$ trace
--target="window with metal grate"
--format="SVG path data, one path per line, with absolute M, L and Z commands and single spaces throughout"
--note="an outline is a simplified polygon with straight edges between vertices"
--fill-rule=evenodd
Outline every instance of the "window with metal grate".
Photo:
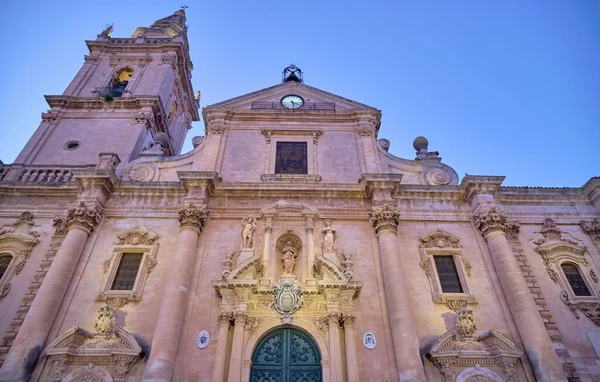
M 454 256 L 444 255 L 433 256 L 441 287 L 443 293 L 463 293 L 463 288 L 457 270 L 454 258 Z
M 142 253 L 123 253 L 112 285 L 112 290 L 132 290 L 135 284 L 135 283 L 139 268 L 143 255 Z
M 569 263 L 562 263 L 561 266 L 563 272 L 575 295 L 576 296 L 591 296 L 590 290 L 588 288 L 577 266 L 573 264 Z

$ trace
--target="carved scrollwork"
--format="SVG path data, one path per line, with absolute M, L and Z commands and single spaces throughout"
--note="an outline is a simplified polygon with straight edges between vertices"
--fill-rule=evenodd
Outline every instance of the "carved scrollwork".
M 114 317 L 115 309 L 110 306 L 105 306 L 100 308 L 94 322 L 93 326 L 95 331 L 100 334 L 106 337 L 106 339 L 110 339 L 112 336 L 116 325 L 116 321 Z
M 472 310 L 466 309 L 461 309 L 457 311 L 457 317 L 455 325 L 456 330 L 460 335 L 463 340 L 468 338 L 472 338 L 474 333 L 477 329 L 477 327 Z

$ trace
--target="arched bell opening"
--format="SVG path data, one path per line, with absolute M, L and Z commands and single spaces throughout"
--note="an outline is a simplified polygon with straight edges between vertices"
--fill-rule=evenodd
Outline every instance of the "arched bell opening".
M 311 335 L 297 327 L 288 326 L 267 332 L 259 339 L 253 351 L 251 361 L 250 382 L 269 381 L 322 381 L 323 373 L 321 362 L 322 357 L 316 342 Z

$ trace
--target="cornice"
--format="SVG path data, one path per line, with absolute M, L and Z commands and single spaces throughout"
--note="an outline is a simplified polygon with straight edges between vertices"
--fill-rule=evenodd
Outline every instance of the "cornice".
M 497 192 L 505 178 L 504 176 L 480 176 L 466 175 L 463 179 L 459 186 L 464 191 L 465 199 L 469 204 L 477 194 L 489 194 L 493 195 Z
M 338 111 L 340 110 L 322 110 L 300 109 L 291 111 L 286 109 L 217 109 L 203 108 L 202 113 L 205 124 L 209 123 L 217 116 L 222 117 L 225 112 L 228 120 L 245 121 L 258 121 L 263 122 L 267 119 L 271 122 L 300 121 L 305 122 L 334 122 L 338 121 L 351 122 L 357 122 L 363 120 L 373 120 L 374 125 L 378 126 L 380 122 L 381 112 L 375 109 Z
M 44 95 L 45 98 L 50 107 L 80 109 L 106 109 L 108 104 L 110 108 L 117 109 L 121 109 L 136 110 L 145 107 L 157 108 L 163 112 L 159 96 L 155 95 L 137 95 L 130 97 L 124 97 L 116 98 L 109 104 L 100 97 L 80 97 L 60 95 Z

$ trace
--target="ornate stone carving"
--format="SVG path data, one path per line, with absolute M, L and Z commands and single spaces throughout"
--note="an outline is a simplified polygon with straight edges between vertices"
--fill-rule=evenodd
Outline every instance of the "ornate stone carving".
M 287 240 L 285 243 L 281 251 L 282 252 L 281 257 L 283 265 L 283 275 L 293 275 L 294 268 L 295 264 L 295 259 L 297 256 L 298 250 L 293 246 L 291 241 Z
M 501 364 L 501 368 L 505 378 L 505 382 L 517 382 L 517 373 L 516 360 L 512 359 L 505 359 L 507 360 L 503 360 Z
M 344 251 L 342 253 L 342 264 L 344 268 L 344 274 L 350 281 L 353 277 L 353 267 L 354 263 L 351 259 L 351 254 Z
M 135 123 L 139 124 L 143 124 L 147 127 L 149 128 L 153 126 L 155 122 L 154 114 L 152 112 L 146 111 L 139 111 L 135 117 L 134 116 Z
M 202 136 L 194 136 L 192 139 L 192 144 L 194 149 L 201 145 L 204 140 L 204 137 Z
M 328 327 L 332 325 L 336 325 L 339 326 L 341 322 L 342 316 L 342 314 L 338 312 L 327 312 L 325 316 L 325 323 Z
M 52 363 L 52 367 L 50 372 L 49 377 L 53 382 L 57 381 L 61 381 L 64 377 L 64 375 L 68 369 L 68 366 L 63 359 L 60 360 L 54 360 Z
M 598 277 L 596 273 L 593 269 L 590 269 L 588 273 L 590 277 L 594 282 L 594 283 L 598 283 Z
M 237 326 L 245 326 L 248 318 L 248 314 L 245 312 L 235 312 L 233 313 L 233 317 L 234 325 Z
M 166 65 L 164 64 L 169 65 L 174 69 L 176 69 L 177 59 L 176 55 L 170 54 L 166 54 L 161 57 L 161 64 Z
M 399 222 L 399 218 L 400 214 L 398 209 L 394 207 L 387 205 L 382 206 L 384 207 L 373 207 L 369 213 L 369 217 L 377 235 L 385 231 L 391 231 L 396 233 Z
M 155 170 L 151 164 L 139 164 L 132 167 L 129 172 L 128 175 L 131 181 L 150 181 L 154 178 Z M 148 151 L 144 152 L 147 153 Z
M 492 209 L 486 210 L 482 210 L 477 213 L 473 218 L 475 226 L 479 229 L 484 237 L 493 232 L 506 232 L 507 228 L 506 225 L 507 213 L 499 210 L 495 207 L 490 208 Z
M 543 226 L 540 232 L 544 237 L 534 241 L 535 244 L 540 245 L 547 243 L 556 242 L 563 242 L 575 245 L 579 245 L 577 241 L 569 238 L 564 237 L 561 230 L 557 227 L 556 223 L 552 219 L 548 218 L 544 220 Z
M 9 293 L 11 288 L 11 284 L 9 283 L 5 283 L 0 290 L 0 300 L 1 300 Z
M 464 309 L 467 309 L 468 300 L 466 299 L 446 299 L 445 305 L 451 310 L 457 312 Z
M 254 239 L 256 223 L 256 219 L 252 217 L 244 217 L 241 222 L 242 228 L 241 234 L 242 242 L 242 249 L 252 249 L 254 245 Z
M 428 258 L 426 258 L 422 260 L 418 263 L 428 277 L 431 277 L 431 260 Z
M 80 368 L 74 371 L 67 376 L 63 381 L 66 382 L 112 382 L 113 379 L 109 372 L 102 368 L 94 365 L 91 363 L 86 367 Z
M 97 63 L 99 60 L 100 62 L 100 56 L 95 54 L 91 54 L 89 55 L 84 55 L 84 62 L 87 63 Z
M 208 123 L 205 133 L 207 135 L 219 135 L 223 134 L 226 130 L 226 125 L 224 121 L 213 121 Z
M 105 306 L 99 309 L 99 310 L 93 326 L 95 331 L 100 334 L 105 336 L 107 340 L 112 337 L 116 325 L 116 321 L 114 317 L 115 309 L 110 306 Z
M 118 240 L 113 244 L 118 245 L 136 245 L 151 246 L 155 245 L 158 239 L 158 235 L 153 232 L 149 230 L 138 227 L 134 227 L 116 235 Z
M 129 301 L 129 299 L 124 297 L 116 296 L 114 297 L 107 297 L 105 301 L 108 306 L 112 307 L 115 311 L 120 309 L 126 305 Z
M 470 277 L 471 275 L 472 267 L 470 263 L 466 258 L 462 257 L 461 256 L 461 260 L 463 263 L 467 277 Z
M 68 227 L 67 220 L 65 217 L 55 217 L 53 220 L 53 227 L 55 231 L 54 235 L 61 236 L 62 236 L 66 235 L 68 231 Z
M 97 206 L 91 208 L 87 207 L 83 201 L 79 201 L 75 206 L 68 209 L 67 211 L 66 224 L 69 228 L 74 227 L 80 228 L 91 233 L 102 218 L 104 211 L 103 209 Z
M 231 312 L 222 312 L 218 315 L 217 319 L 219 326 L 226 325 L 228 326 L 231 325 L 231 321 L 233 320 L 233 313 Z
M 457 317 L 455 325 L 457 331 L 463 339 L 472 338 L 477 328 L 472 310 L 466 309 L 461 309 L 457 311 Z
M 560 294 L 560 298 L 563 303 L 565 303 L 569 309 L 574 315 L 575 317 L 579 319 L 580 318 L 578 310 L 578 304 L 572 301 L 567 292 L 563 290 Z
M 508 222 L 505 224 L 506 228 L 506 232 L 507 240 L 511 241 L 512 242 L 518 242 L 519 240 L 518 236 L 520 231 L 520 225 L 517 223 L 512 222 Z
M 425 181 L 430 185 L 446 185 L 450 183 L 452 179 L 451 175 L 446 172 L 442 168 L 434 167 L 424 172 Z
M 321 248 L 323 252 L 334 252 L 336 249 L 337 230 L 333 228 L 330 220 L 326 219 L 324 222 L 324 227 L 321 231 L 322 237 L 321 244 Z
M 54 110 L 49 110 L 49 111 L 45 113 L 41 113 L 41 117 L 43 122 L 50 123 L 52 123 L 56 121 L 59 117 L 59 112 Z
M 354 131 L 358 135 L 362 137 L 370 137 L 374 136 L 375 130 L 373 127 L 367 124 L 360 124 L 360 125 L 356 127 Z
M 441 373 L 444 379 L 444 382 L 455 382 L 455 376 L 454 367 L 452 362 L 447 360 L 436 360 L 434 364 L 437 366 Z
M 251 334 L 262 324 L 263 320 L 263 319 L 255 317 L 251 317 L 247 319 L 245 329 L 247 331 Z
M 584 313 L 584 315 L 598 326 L 600 326 L 600 302 L 580 302 L 577 304 L 580 311 Z
M 342 319 L 344 327 L 350 327 L 350 328 L 354 327 L 356 316 L 351 314 L 342 314 Z
M 419 239 L 420 244 L 419 247 L 422 248 L 461 248 L 460 238 L 450 234 L 440 229 L 436 229 L 431 233 Z
M 209 211 L 204 203 L 197 208 L 192 202 L 189 205 L 182 208 L 178 211 L 178 218 L 181 228 L 191 228 L 195 229 L 201 233 L 208 219 Z
M 272 289 L 273 296 L 272 297 L 272 303 L 273 307 L 281 316 L 282 321 L 285 325 L 291 323 L 294 313 L 303 306 L 304 300 L 300 286 L 296 283 L 294 279 L 284 278 L 280 278 L 280 283 L 274 283 Z
M 596 218 L 591 221 L 581 220 L 580 225 L 584 231 L 588 234 L 589 234 L 592 239 L 596 244 L 600 244 L 600 221 Z
M 230 252 L 225 255 L 225 258 L 222 263 L 223 265 L 222 275 L 222 279 L 225 279 L 231 274 L 233 261 L 232 260 L 233 256 L 235 253 L 234 252 Z

